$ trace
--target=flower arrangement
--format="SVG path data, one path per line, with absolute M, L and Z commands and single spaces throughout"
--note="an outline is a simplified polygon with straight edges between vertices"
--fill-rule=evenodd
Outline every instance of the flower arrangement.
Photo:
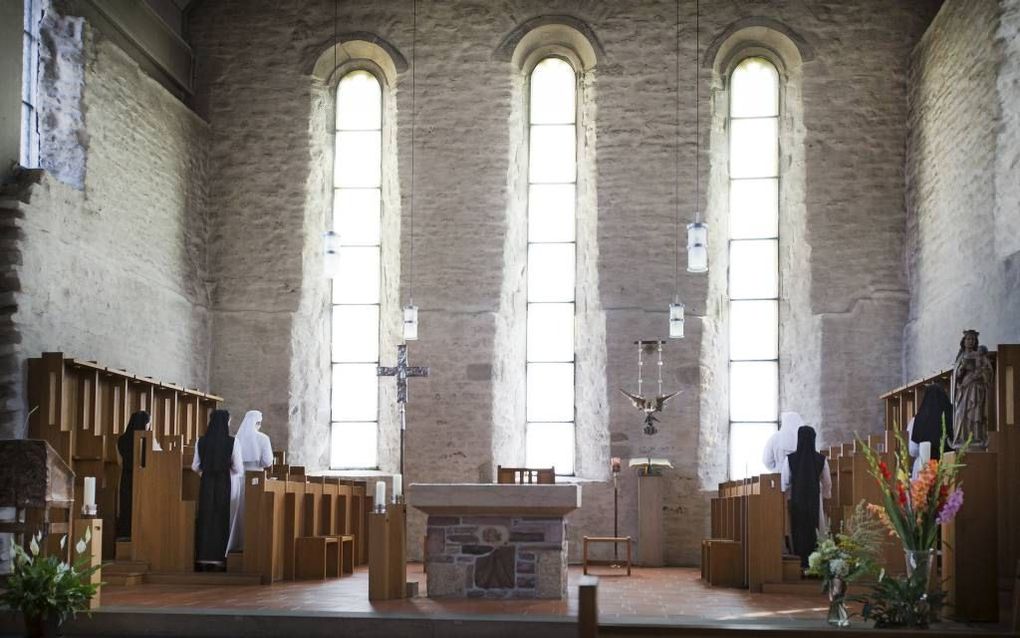
M 951 463 L 944 458 L 924 463 L 914 479 L 909 478 L 910 459 L 905 441 L 897 428 L 895 435 L 897 448 L 895 471 L 866 445 L 862 445 L 871 473 L 882 490 L 882 503 L 867 505 L 888 530 L 889 536 L 898 537 L 905 551 L 907 571 L 906 577 L 888 577 L 883 573 L 869 595 L 860 599 L 864 603 L 862 616 L 875 622 L 875 627 L 897 627 L 910 626 L 924 628 L 937 620 L 945 597 L 941 589 L 932 587 L 931 580 L 939 525 L 951 522 L 963 505 L 964 495 L 958 476 L 970 438 L 956 451 L 955 462 Z M 946 449 L 946 424 L 943 416 L 940 449 Z
M 807 574 L 822 577 L 824 590 L 828 591 L 831 587 L 832 580 L 837 578 L 849 582 L 877 571 L 876 558 L 882 535 L 881 525 L 869 510 L 865 501 L 861 501 L 855 508 L 850 518 L 845 522 L 843 531 L 834 535 L 829 533 L 820 538 L 817 549 L 809 556 Z
M 883 496 L 883 504 L 869 504 L 869 508 L 887 528 L 890 536 L 898 537 L 906 550 L 918 551 L 932 549 L 936 543 L 939 525 L 947 523 L 953 519 L 963 504 L 964 494 L 957 478 L 965 453 L 966 445 L 956 452 L 956 463 L 949 463 L 945 459 L 928 461 L 921 469 L 916 478 L 910 479 L 910 458 L 903 438 L 898 429 L 895 433 L 897 447 L 895 472 L 869 447 L 861 443 L 869 465 L 869 471 L 881 488 Z M 943 450 L 946 437 L 944 421 L 941 444 Z
M 829 624 L 842 627 L 848 626 L 850 615 L 845 604 L 848 583 L 876 571 L 877 550 L 883 533 L 881 525 L 867 507 L 865 501 L 861 501 L 855 508 L 852 515 L 844 524 L 843 531 L 834 535 L 829 532 L 819 532 L 819 540 L 816 550 L 809 556 L 807 574 L 822 577 L 824 592 L 828 593 L 830 601 L 828 620 Z
M 0 602 L 12 609 L 20 610 L 25 619 L 30 635 L 39 631 L 44 621 L 51 618 L 59 624 L 80 611 L 88 609 L 90 601 L 99 587 L 92 583 L 90 578 L 99 566 L 88 567 L 88 559 L 84 554 L 92 539 L 91 530 L 87 528 L 83 538 L 77 542 L 75 549 L 80 558 L 74 563 L 66 563 L 56 556 L 42 556 L 40 546 L 42 534 L 32 536 L 28 552 L 18 544 L 13 545 L 13 570 L 8 579 L 6 588 L 0 595 Z M 61 538 L 60 547 L 64 549 L 67 539 L 66 535 Z

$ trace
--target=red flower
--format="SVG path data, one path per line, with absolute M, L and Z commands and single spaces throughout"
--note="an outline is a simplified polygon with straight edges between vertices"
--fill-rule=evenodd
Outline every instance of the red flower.
M 948 485 L 943 484 L 940 488 L 937 507 L 939 509 L 944 505 L 947 499 L 949 493 L 949 489 Z
M 907 496 L 906 491 L 902 483 L 897 483 L 898 497 L 899 503 L 901 506 L 905 506 L 907 502 Z
M 891 477 L 891 473 L 885 461 L 881 461 L 879 464 L 879 468 L 882 475 L 887 482 Z

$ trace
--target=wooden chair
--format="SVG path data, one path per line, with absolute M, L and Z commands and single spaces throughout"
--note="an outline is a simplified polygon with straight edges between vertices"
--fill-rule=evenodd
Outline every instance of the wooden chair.
M 549 468 L 514 468 L 497 466 L 497 483 L 502 484 L 555 484 L 555 469 L 551 467 Z

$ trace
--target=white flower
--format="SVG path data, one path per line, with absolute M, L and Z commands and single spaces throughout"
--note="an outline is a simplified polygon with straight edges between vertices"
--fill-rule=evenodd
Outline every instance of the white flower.
M 87 545 L 84 539 L 78 541 L 75 547 L 76 551 L 79 555 L 84 553 L 87 549 Z
M 844 559 L 834 559 L 829 563 L 830 571 L 833 576 L 842 577 L 846 577 L 849 571 L 849 567 L 847 563 Z
M 33 536 L 30 542 L 30 546 L 29 547 L 30 551 L 33 556 L 38 555 L 40 551 L 40 547 L 37 538 L 37 536 Z

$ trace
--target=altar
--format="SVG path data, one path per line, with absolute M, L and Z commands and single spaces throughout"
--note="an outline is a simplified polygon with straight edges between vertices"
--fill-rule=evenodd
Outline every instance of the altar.
M 558 599 L 566 597 L 567 577 L 567 545 L 565 516 L 581 506 L 581 486 L 569 484 L 413 484 L 408 488 L 407 503 L 428 515 L 425 557 L 428 597 L 433 598 L 453 597 L 466 598 L 533 598 Z

